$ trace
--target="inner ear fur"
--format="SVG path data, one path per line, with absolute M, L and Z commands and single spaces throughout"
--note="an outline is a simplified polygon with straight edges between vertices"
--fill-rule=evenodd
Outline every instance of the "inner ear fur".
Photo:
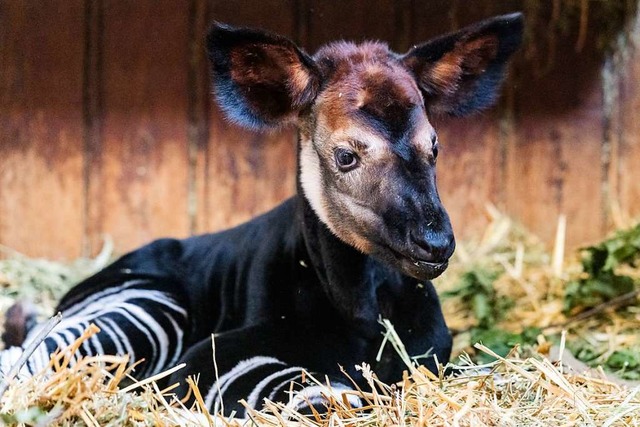
M 431 113 L 463 116 L 490 106 L 495 102 L 500 85 L 504 77 L 508 60 L 521 44 L 523 27 L 523 17 L 520 12 L 492 18 L 447 35 L 437 38 L 415 47 L 402 57 L 403 63 L 413 72 L 425 98 L 426 107 Z
M 217 23 L 211 27 L 207 37 L 207 50 L 211 65 L 214 92 L 221 107 L 229 119 L 243 126 L 256 129 L 273 128 L 294 120 L 300 111 L 310 106 L 317 94 L 320 84 L 317 68 L 312 59 L 287 38 L 262 31 L 244 28 L 237 28 Z

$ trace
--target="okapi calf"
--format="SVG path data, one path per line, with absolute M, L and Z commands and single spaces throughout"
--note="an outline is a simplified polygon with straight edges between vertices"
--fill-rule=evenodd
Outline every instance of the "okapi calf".
M 187 374 L 200 374 L 200 385 L 212 411 L 222 402 L 227 412 L 245 413 L 237 401 L 242 398 L 258 408 L 264 398 L 286 400 L 291 381 L 301 382 L 301 368 L 332 378 L 336 390 L 348 388 L 339 365 L 360 382 L 355 365 L 366 361 L 384 382 L 400 380 L 404 366 L 390 348 L 376 361 L 382 338 L 379 317 L 390 319 L 411 356 L 434 355 L 442 363 L 450 358 L 451 340 L 431 279 L 444 272 L 455 245 L 449 218 L 439 199 L 434 175 L 439 142 L 427 116 L 434 114 L 462 116 L 490 106 L 496 98 L 508 59 L 521 43 L 522 19 L 520 13 L 496 17 L 416 46 L 400 56 L 378 41 L 355 44 L 343 41 L 327 44 L 311 57 L 286 38 L 261 31 L 214 24 L 207 41 L 216 98 L 229 119 L 251 129 L 270 129 L 292 123 L 299 127 L 297 195 L 267 213 L 230 230 L 181 240 L 161 239 L 128 254 L 72 289 L 58 305 L 64 319 L 22 369 L 27 374 L 43 368 L 50 353 L 74 340 L 92 322 L 102 330 L 81 347 L 81 354 L 111 353 L 131 355 L 132 361 L 145 360 L 136 370 L 137 377 L 149 376 L 184 360 L 188 366 L 170 380 L 183 380 Z M 291 403 L 299 406 L 321 402 L 321 388 L 299 383 L 296 388 L 309 401 L 299 398 Z M 5 370 L 21 351 L 15 347 L 1 354 Z M 214 334 L 218 372 L 213 371 L 211 334 Z M 430 370 L 437 369 L 433 357 L 423 358 Z

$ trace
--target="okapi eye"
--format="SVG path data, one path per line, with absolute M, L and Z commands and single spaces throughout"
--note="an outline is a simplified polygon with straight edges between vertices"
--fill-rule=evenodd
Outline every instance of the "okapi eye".
M 438 136 L 434 133 L 431 137 L 432 151 L 432 157 L 434 162 L 437 159 L 439 151 L 439 145 L 437 137 Z
M 357 155 L 353 152 L 347 149 L 343 148 L 339 148 L 335 150 L 335 157 L 337 165 L 341 171 L 346 172 L 351 170 L 358 166 L 358 159 Z

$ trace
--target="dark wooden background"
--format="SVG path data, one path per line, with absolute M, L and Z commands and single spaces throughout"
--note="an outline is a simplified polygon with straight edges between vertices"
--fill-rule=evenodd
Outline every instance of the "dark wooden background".
M 267 135 L 252 134 L 224 122 L 211 99 L 202 39 L 211 20 L 267 28 L 290 37 L 312 52 L 323 43 L 337 38 L 386 40 L 397 51 L 406 51 L 412 44 L 493 14 L 525 9 L 529 23 L 525 47 L 518 55 L 498 107 L 472 119 L 436 122 L 443 148 L 438 174 L 442 198 L 449 210 L 459 239 L 479 234 L 487 222 L 484 205 L 490 201 L 551 243 L 559 213 L 567 214 L 570 247 L 595 240 L 611 229 L 620 214 L 640 214 L 640 87 L 640 54 L 633 50 L 640 37 L 634 1 L 549 0 L 539 1 L 299 0 L 196 0 L 136 1 L 80 0 L 35 1 L 1 0 L 0 5 L 0 243 L 29 255 L 68 259 L 97 252 L 103 234 L 112 235 L 119 253 L 159 236 L 182 236 L 225 228 L 267 210 L 293 193 L 295 178 L 295 136 L 293 130 Z M 612 23 L 621 36 L 616 39 L 603 29 Z M 602 49 L 603 39 L 616 42 L 616 50 Z M 620 17 L 612 22 L 607 13 Z

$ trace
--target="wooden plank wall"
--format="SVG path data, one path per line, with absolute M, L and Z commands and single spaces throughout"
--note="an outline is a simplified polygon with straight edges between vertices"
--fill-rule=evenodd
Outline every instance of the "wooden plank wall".
M 84 10 L 82 0 L 43 4 L 37 1 L 0 3 L 0 243 L 29 254 L 62 257 L 75 256 L 81 254 L 85 222 L 83 177 L 84 163 L 83 128 L 83 94 Z
M 29 255 L 65 259 L 96 253 L 105 234 L 112 236 L 120 253 L 160 236 L 182 236 L 229 227 L 269 209 L 295 191 L 295 132 L 290 130 L 268 135 L 249 133 L 225 122 L 209 98 L 208 72 L 202 42 L 211 20 L 265 28 L 286 35 L 312 51 L 325 42 L 338 38 L 386 40 L 397 52 L 406 50 L 412 44 L 491 15 L 520 9 L 524 2 L 387 0 L 191 0 L 157 1 L 61 0 L 45 2 L 34 0 L 0 1 L 0 243 Z M 640 55 L 633 47 L 640 44 L 640 30 L 637 18 L 628 38 L 622 38 L 617 53 L 609 55 L 595 49 L 599 23 L 589 23 L 585 48 L 577 53 L 575 31 L 558 37 L 553 67 L 544 74 L 533 64 L 545 62 L 548 52 L 546 28 L 537 29 L 516 62 L 499 106 L 472 119 L 438 121 L 443 149 L 438 174 L 442 198 L 449 209 L 459 239 L 475 235 L 487 224 L 484 206 L 489 200 L 550 242 L 553 238 L 558 214 L 567 214 L 570 247 L 600 238 L 615 222 L 640 213 L 640 125 L 635 116 L 640 109 Z

